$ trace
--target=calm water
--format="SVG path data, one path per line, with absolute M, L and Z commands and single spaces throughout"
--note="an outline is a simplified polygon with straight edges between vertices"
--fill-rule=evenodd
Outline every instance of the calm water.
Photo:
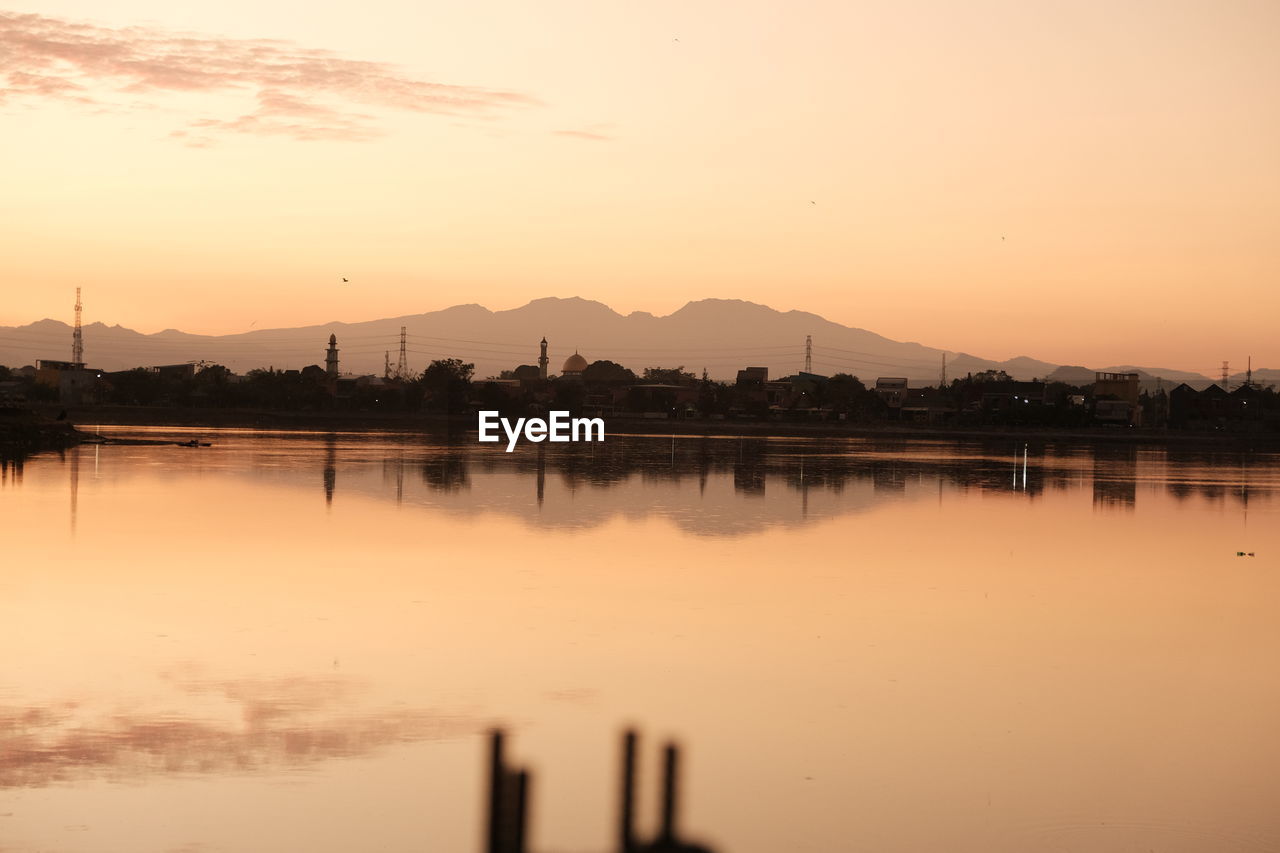
M 644 816 L 651 815 L 660 739 L 676 736 L 685 746 L 682 829 L 724 853 L 795 851 L 1280 851 L 1280 458 L 1273 454 L 1033 446 L 912 442 L 616 438 L 599 447 L 498 449 L 405 435 L 285 434 L 200 430 L 215 447 L 90 447 L 6 466 L 0 491 L 0 851 L 479 851 L 485 730 L 497 722 L 511 728 L 513 757 L 533 770 L 534 851 L 611 851 L 619 731 L 630 722 L 642 727 Z

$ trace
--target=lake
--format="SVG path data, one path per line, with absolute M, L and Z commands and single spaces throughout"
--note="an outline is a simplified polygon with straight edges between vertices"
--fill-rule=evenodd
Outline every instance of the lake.
M 0 481 L 0 851 L 480 851 L 484 818 L 486 730 L 505 726 L 511 760 L 531 770 L 534 853 L 613 851 L 620 732 L 632 724 L 641 732 L 641 822 L 654 826 L 661 744 L 682 744 L 681 831 L 723 853 L 791 851 L 1280 851 L 1280 456 L 1215 448 L 982 442 L 609 436 L 605 444 L 503 447 L 424 435 L 110 428 L 108 434 L 213 441 L 213 447 L 93 446 L 6 463 Z

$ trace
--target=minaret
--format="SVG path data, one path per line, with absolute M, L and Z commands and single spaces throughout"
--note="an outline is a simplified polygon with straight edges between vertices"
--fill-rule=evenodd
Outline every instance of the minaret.
M 336 379 L 339 375 L 339 366 L 338 349 L 336 345 L 336 335 L 331 333 L 328 349 L 326 355 L 326 374 L 329 379 Z
M 547 353 L 547 341 L 544 336 L 541 342 L 541 352 L 538 362 L 539 366 L 540 378 L 545 381 L 548 377 L 548 365 L 549 361 Z

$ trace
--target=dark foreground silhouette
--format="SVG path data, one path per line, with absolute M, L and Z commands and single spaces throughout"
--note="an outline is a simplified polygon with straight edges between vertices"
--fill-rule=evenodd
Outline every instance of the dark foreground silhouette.
M 678 767 L 678 748 L 671 744 L 666 745 L 664 752 L 661 828 L 655 838 L 645 841 L 637 837 L 634 827 L 634 816 L 637 734 L 629 731 L 624 735 L 619 822 L 618 853 L 715 853 L 709 848 L 681 840 L 676 831 Z M 501 730 L 491 733 L 490 776 L 488 798 L 487 853 L 527 853 L 527 808 L 530 786 L 530 776 L 527 770 L 511 768 L 506 762 L 504 751 L 505 736 Z

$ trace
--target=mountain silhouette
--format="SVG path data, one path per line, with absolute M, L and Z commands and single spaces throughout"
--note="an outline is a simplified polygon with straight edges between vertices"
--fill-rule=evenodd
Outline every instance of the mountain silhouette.
M 850 373 L 869 383 L 879 376 L 902 376 L 917 384 L 937 384 L 945 358 L 948 379 L 985 370 L 1003 370 L 1018 379 L 1050 377 L 1078 383 L 1092 380 L 1092 368 L 1066 367 L 1024 356 L 1002 361 L 888 338 L 802 311 L 781 311 L 743 300 L 711 299 L 692 301 L 665 317 L 639 311 L 624 315 L 599 302 L 587 299 L 547 297 L 510 310 L 492 311 L 477 304 L 463 304 L 432 312 L 353 323 L 335 322 L 296 328 L 258 329 L 234 335 L 194 335 L 171 328 L 151 335 L 97 322 L 85 325 L 83 333 L 87 363 L 104 371 L 202 360 L 224 365 L 237 372 L 266 367 L 299 369 L 310 364 L 323 365 L 329 334 L 336 334 L 342 372 L 382 374 L 388 353 L 393 368 L 398 361 L 401 326 L 406 329 L 407 366 L 417 374 L 433 359 L 456 358 L 473 363 L 479 379 L 525 364 L 536 364 L 541 338 L 547 337 L 552 375 L 575 350 L 591 361 L 607 358 L 640 373 L 645 367 L 681 367 L 698 374 L 705 368 L 713 379 L 732 379 L 743 366 L 765 366 L 774 377 L 803 370 L 806 336 L 813 340 L 813 373 Z M 71 327 L 49 318 L 24 326 L 0 327 L 0 364 L 18 367 L 43 359 L 70 359 Z M 1142 367 L 1143 379 L 1205 386 L 1212 380 L 1198 374 Z M 1272 371 L 1254 371 L 1259 380 Z

